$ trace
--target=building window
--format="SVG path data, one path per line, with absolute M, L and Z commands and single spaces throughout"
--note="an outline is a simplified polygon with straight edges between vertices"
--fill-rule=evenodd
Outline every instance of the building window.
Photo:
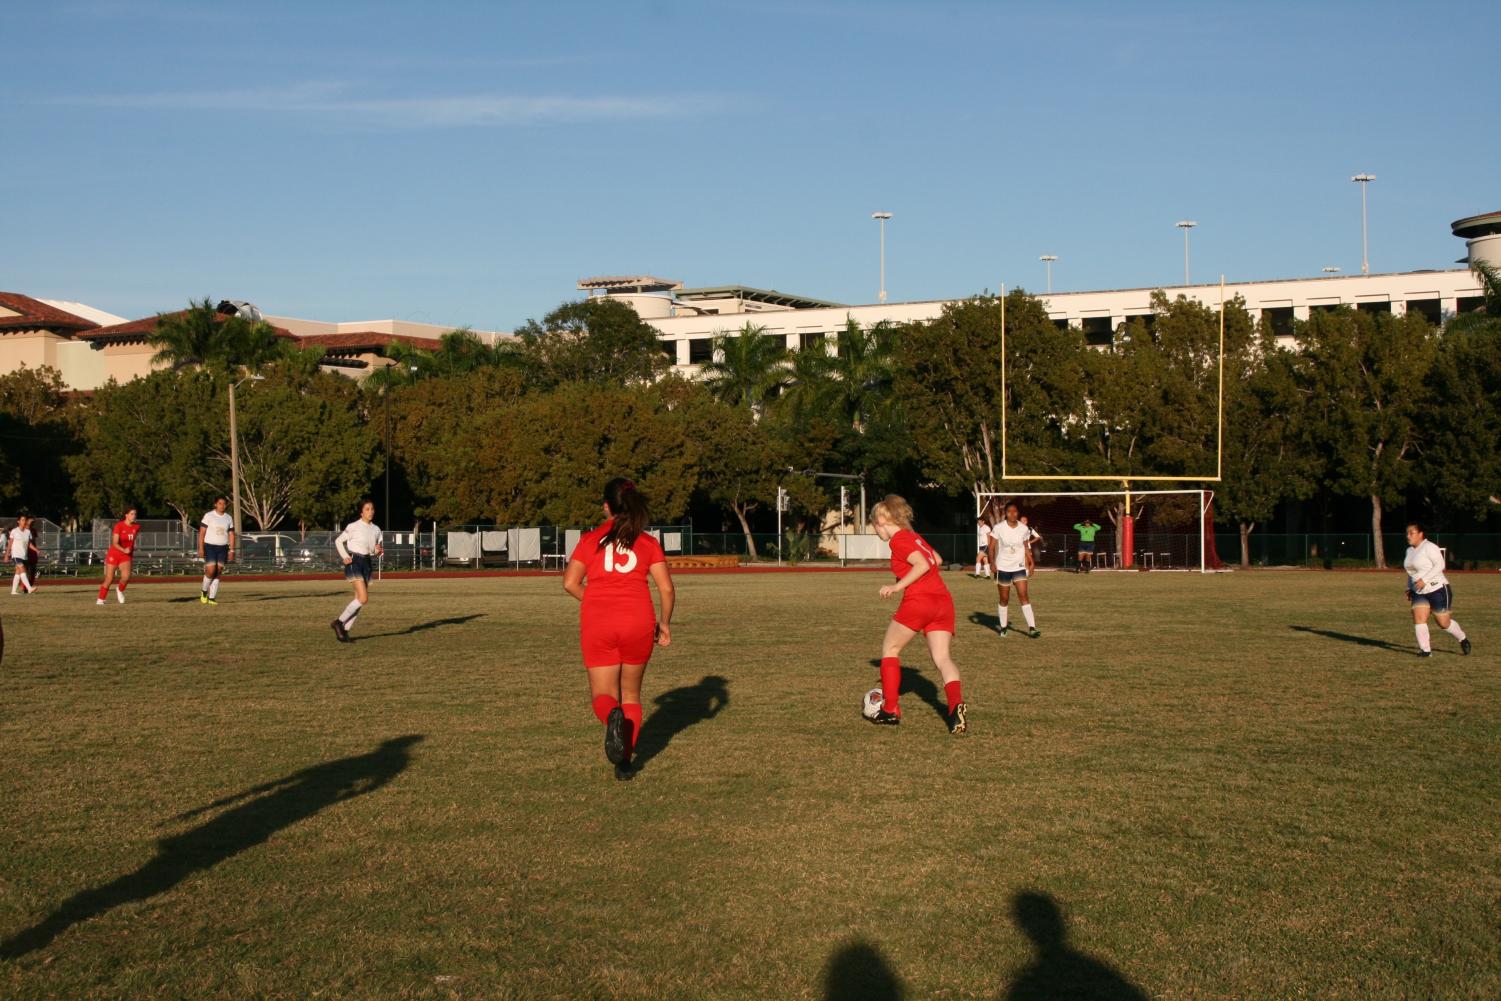
M 1362 302 L 1357 304 L 1357 309 L 1361 312 L 1369 314 L 1390 314 L 1391 310 L 1391 306 L 1389 302 Z
M 1056 318 L 1052 321 L 1056 329 L 1061 331 L 1069 329 L 1069 322 L 1067 318 L 1064 318 Z
M 1267 307 L 1262 310 L 1262 317 L 1263 321 L 1275 337 L 1289 337 L 1293 335 L 1294 321 L 1294 309 L 1291 305 L 1280 307 Z
M 1442 324 L 1442 316 L 1440 300 L 1433 297 L 1433 299 L 1411 299 L 1406 301 L 1407 312 L 1422 315 L 1431 325 L 1438 326 Z
M 1336 303 L 1322 303 L 1320 304 L 1312 304 L 1309 306 L 1310 314 L 1320 312 L 1333 312 L 1341 308 L 1342 304 Z
M 698 338 L 689 340 L 689 364 L 703 364 L 713 361 L 713 338 Z
M 1111 318 L 1107 316 L 1098 316 L 1082 318 L 1082 328 L 1085 335 L 1086 343 L 1092 346 L 1108 346 L 1112 344 L 1114 339 L 1114 332 L 1111 325 Z
M 1484 307 L 1485 301 L 1483 296 L 1470 296 L 1456 298 L 1456 313 L 1460 314 L 1483 311 Z
M 804 332 L 799 335 L 799 350 L 808 350 L 814 348 L 820 348 L 824 343 L 827 336 L 825 332 Z
M 659 340 L 659 350 L 671 361 L 675 363 L 677 356 L 677 340 Z

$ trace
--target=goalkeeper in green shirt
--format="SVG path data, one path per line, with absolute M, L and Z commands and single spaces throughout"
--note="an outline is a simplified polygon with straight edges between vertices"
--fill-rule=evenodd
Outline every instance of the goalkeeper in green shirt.
M 1078 556 L 1078 569 L 1080 573 L 1088 572 L 1092 568 L 1093 556 L 1095 549 L 1095 538 L 1101 527 L 1087 517 L 1082 522 L 1076 524 L 1072 527 L 1079 533 L 1080 537 Z

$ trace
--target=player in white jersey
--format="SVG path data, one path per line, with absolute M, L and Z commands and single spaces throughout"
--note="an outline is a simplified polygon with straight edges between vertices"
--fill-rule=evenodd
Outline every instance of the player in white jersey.
M 1408 577 L 1407 597 L 1411 605 L 1415 632 L 1421 657 L 1431 657 L 1431 641 L 1427 623 L 1431 612 L 1440 627 L 1458 639 L 1462 655 L 1471 654 L 1471 644 L 1465 632 L 1452 617 L 1453 593 L 1445 574 L 1446 564 L 1441 548 L 1426 539 L 1426 532 L 1422 523 L 1412 522 L 1406 526 L 1408 545 L 1403 564 Z
M 982 515 L 977 520 L 977 554 L 973 577 L 989 579 L 991 575 L 991 565 L 989 557 L 990 539 L 992 530 L 990 521 Z
M 16 526 L 10 530 L 7 537 L 9 553 L 14 565 L 14 573 L 11 595 L 19 594 L 19 588 L 24 588 L 26 594 L 31 595 L 35 589 L 28 576 L 28 568 L 32 554 L 36 552 L 31 527 L 32 519 L 27 515 L 19 515 Z
M 1010 588 L 1015 586 L 1027 628 L 1027 636 L 1035 638 L 1040 636 L 1028 595 L 1028 544 L 1038 536 L 1027 524 L 1020 521 L 1018 505 L 1009 502 L 1004 509 L 1005 518 L 993 526 L 991 536 L 992 555 L 998 591 L 999 635 L 1006 636 L 1009 631 L 1008 615 Z
M 375 508 L 373 501 L 366 499 L 360 503 L 360 518 L 348 524 L 341 535 L 335 540 L 335 545 L 345 566 L 345 579 L 353 583 L 355 596 L 331 625 L 340 642 L 352 642 L 348 634 L 369 597 L 368 587 L 372 572 L 372 559 L 383 554 L 381 529 L 373 523 Z
M 226 511 L 228 500 L 222 495 L 215 498 L 213 508 L 202 516 L 198 534 L 198 553 L 204 564 L 204 574 L 201 587 L 200 602 L 204 604 L 217 604 L 217 596 L 221 575 L 228 562 L 232 561 L 236 542 L 233 519 Z

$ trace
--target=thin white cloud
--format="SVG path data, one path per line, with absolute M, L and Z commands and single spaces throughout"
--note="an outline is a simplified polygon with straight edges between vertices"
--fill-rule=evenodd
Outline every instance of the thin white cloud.
M 356 95 L 350 85 L 338 83 L 307 83 L 281 88 L 52 97 L 49 104 L 144 110 L 163 110 L 315 116 L 341 120 L 352 125 L 398 129 L 489 127 L 540 124 L 561 124 L 622 119 L 670 118 L 704 113 L 720 106 L 718 98 L 607 96 L 584 97 L 489 94 L 411 97 L 366 97 Z

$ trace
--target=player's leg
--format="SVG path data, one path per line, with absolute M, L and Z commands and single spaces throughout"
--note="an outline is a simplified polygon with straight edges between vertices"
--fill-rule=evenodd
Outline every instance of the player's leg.
M 209 599 L 209 593 L 214 577 L 214 569 L 215 565 L 211 557 L 205 557 L 203 572 L 200 589 L 200 603 L 206 604 Z
M 1430 614 L 1430 606 L 1425 596 L 1415 595 L 1413 602 L 1412 609 L 1414 624 L 1414 629 L 1419 649 L 1419 656 L 1426 657 L 1431 655 L 1431 642 L 1428 622 Z
M 1028 591 L 1028 581 L 1024 578 L 1014 582 L 1018 598 L 1027 627 L 1029 636 L 1034 638 L 1040 635 L 1040 631 L 1037 629 L 1033 609 L 1030 602 Z
M 100 587 L 96 604 L 104 604 L 108 594 L 109 588 L 113 580 L 116 566 L 106 558 L 104 566 L 104 572 L 103 581 Z
M 967 729 L 967 706 L 963 699 L 960 673 L 951 656 L 952 632 L 938 629 L 925 632 L 925 638 L 931 658 L 943 681 L 951 732 L 962 733 Z
M 621 666 L 619 687 L 622 713 L 625 719 L 624 734 L 624 754 L 622 765 L 629 768 L 639 737 L 643 720 L 641 689 L 647 663 L 628 663 Z M 634 660 L 640 657 L 639 651 L 631 650 L 631 654 Z
M 1443 589 L 1444 593 L 1443 610 L 1433 610 L 1433 616 L 1439 627 L 1453 636 L 1459 641 L 1462 654 L 1467 655 L 1471 652 L 1471 644 L 1465 632 L 1452 617 L 1450 590 L 1447 586 Z
M 1007 635 L 1009 627 L 1008 623 L 1009 609 L 1010 583 L 1011 577 L 1009 571 L 996 570 L 998 602 L 998 629 L 1001 636 Z
M 875 718 L 877 723 L 889 723 L 900 718 L 899 696 L 901 676 L 900 656 L 903 649 L 917 634 L 917 630 L 892 618 L 883 637 L 880 670 L 883 705 Z
M 118 583 L 116 587 L 116 596 L 118 601 L 123 604 L 125 601 L 125 591 L 131 575 L 132 560 L 125 560 L 118 566 L 119 574 Z
M 211 580 L 208 592 L 208 599 L 212 603 L 217 602 L 217 596 L 224 568 L 223 553 L 217 553 L 212 567 Z
M 359 615 L 363 607 L 368 601 L 368 586 L 362 576 L 357 575 L 351 578 L 354 591 L 354 598 L 346 605 L 344 609 L 331 625 L 340 640 L 348 642 L 348 635 Z

